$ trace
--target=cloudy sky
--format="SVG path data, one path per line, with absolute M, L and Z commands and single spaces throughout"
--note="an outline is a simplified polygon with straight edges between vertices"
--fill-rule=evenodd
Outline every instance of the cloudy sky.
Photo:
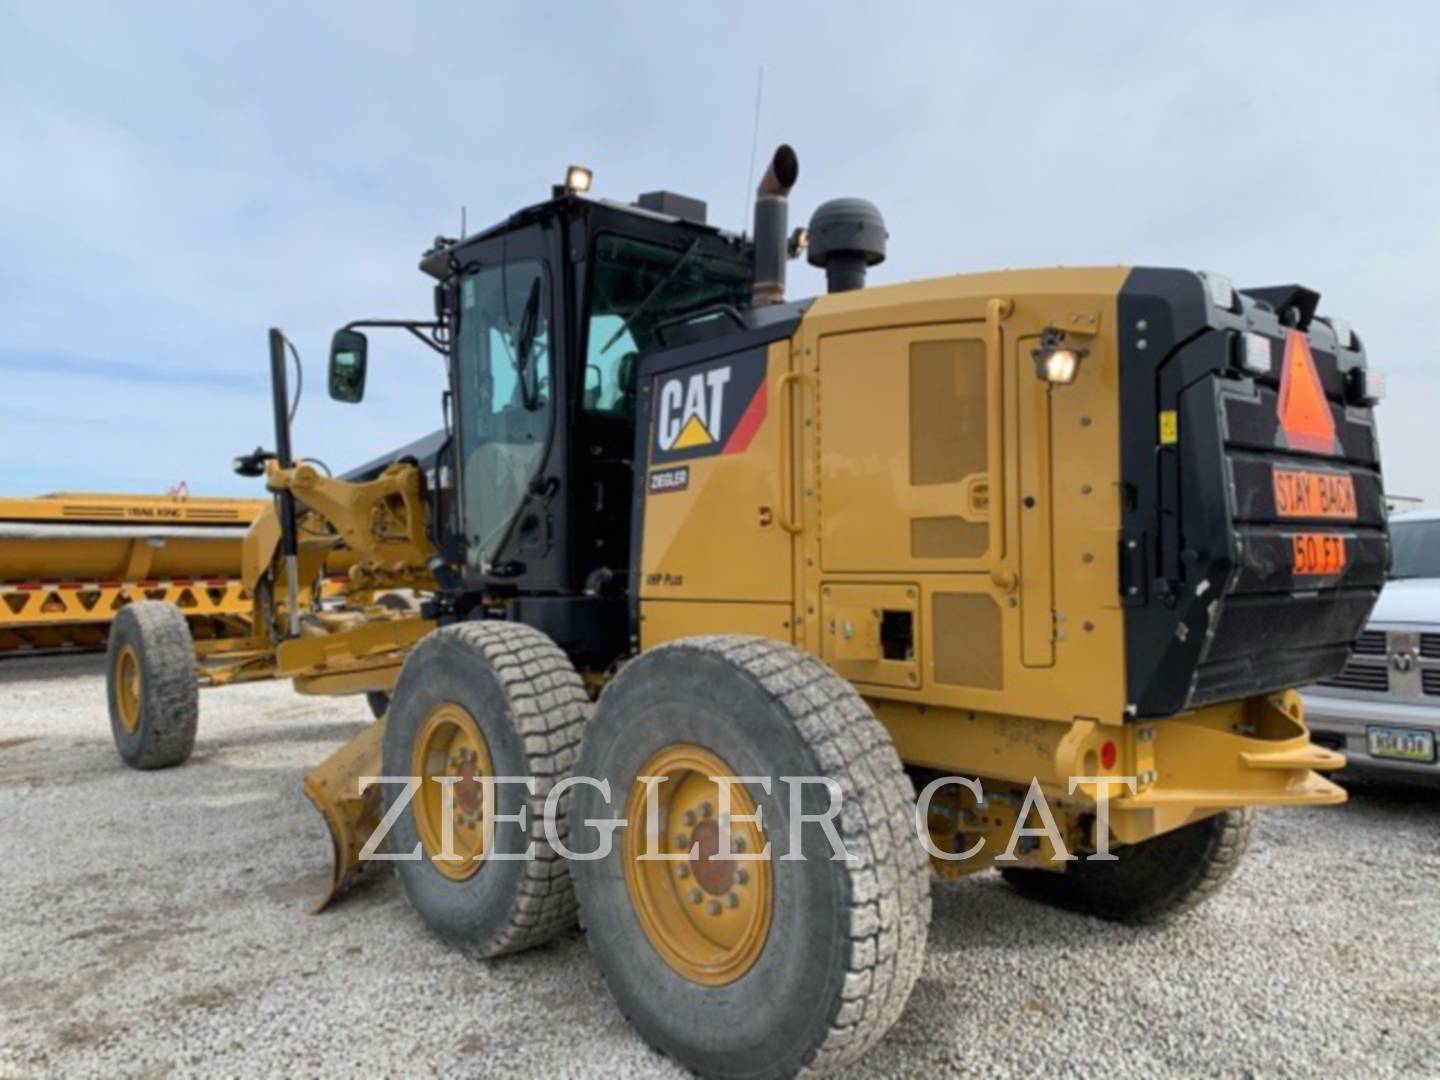
M 883 207 L 893 240 L 876 282 L 1008 266 L 1134 262 L 1216 269 L 1243 285 L 1301 281 L 1323 292 L 1322 310 L 1349 318 L 1391 381 L 1381 420 L 1390 490 L 1440 501 L 1434 434 L 1440 426 L 1440 369 L 1430 360 L 1440 322 L 1440 4 L 1189 4 L 1012 4 L 760 4 L 60 4 L 0 2 L 0 372 L 6 385 L 0 495 L 71 489 L 160 491 L 184 479 L 196 493 L 259 493 L 228 471 L 233 454 L 270 440 L 264 330 L 279 324 L 298 342 L 312 378 L 297 421 L 297 449 L 343 468 L 439 426 L 438 359 L 393 337 L 375 342 L 370 394 L 359 408 L 331 404 L 320 387 L 329 331 L 352 317 L 426 313 L 430 296 L 416 259 L 437 233 L 454 234 L 464 205 L 473 229 L 543 196 L 571 160 L 595 167 L 597 193 L 622 199 L 659 186 L 707 198 L 714 222 L 744 225 L 757 70 L 765 69 L 760 147 L 790 140 L 802 159 L 795 218 L 830 196 L 864 195 Z M 821 289 L 818 274 L 792 268 L 792 296 Z

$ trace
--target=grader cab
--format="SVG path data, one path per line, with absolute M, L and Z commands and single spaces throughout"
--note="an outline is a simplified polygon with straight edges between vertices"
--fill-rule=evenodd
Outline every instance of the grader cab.
M 277 500 L 247 538 L 245 575 L 256 602 L 253 636 L 192 656 L 183 621 L 155 604 L 127 608 L 111 636 L 110 714 L 122 757 L 141 768 L 179 764 L 196 736 L 197 684 L 291 677 L 302 692 L 373 695 L 377 722 L 306 779 L 336 838 L 335 893 L 375 857 L 392 863 L 412 904 L 435 933 L 483 957 L 539 945 L 583 918 L 597 963 L 622 1008 L 649 1041 L 706 1076 L 765 1076 L 841 1067 L 873 1045 L 899 1016 L 920 968 L 930 911 L 928 876 L 999 868 L 1020 894 L 1110 918 L 1153 922 L 1190 907 L 1221 883 L 1243 851 L 1255 806 L 1340 803 L 1344 793 L 1317 773 L 1343 761 L 1310 743 L 1294 687 L 1338 672 L 1377 595 L 1389 555 L 1373 408 L 1379 392 L 1358 339 L 1302 286 L 1236 290 L 1221 276 L 1146 267 L 1007 271 L 864 289 L 866 269 L 885 258 L 885 223 L 868 202 L 835 199 L 790 235 L 786 200 L 799 164 L 782 146 L 759 189 L 752 240 L 706 225 L 703 203 L 660 192 L 629 205 L 589 197 L 581 172 L 545 200 L 474 236 L 437 242 L 420 264 L 434 282 L 434 318 L 350 323 L 332 342 L 329 390 L 341 401 L 363 398 L 371 327 L 401 327 L 447 357 L 447 425 L 428 460 L 402 456 L 349 480 L 332 479 L 291 453 L 284 337 L 271 332 L 277 449 L 241 459 Z M 827 295 L 787 302 L 785 262 L 803 252 L 827 273 Z M 318 585 L 343 561 L 347 586 L 337 601 Z

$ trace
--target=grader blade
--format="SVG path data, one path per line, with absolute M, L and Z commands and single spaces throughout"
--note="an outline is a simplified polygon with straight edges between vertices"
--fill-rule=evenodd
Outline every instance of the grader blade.
M 306 775 L 303 787 L 306 795 L 322 813 L 331 837 L 334 855 L 332 882 L 329 891 L 312 910 L 312 915 L 321 912 L 349 887 L 364 868 L 359 853 L 379 822 L 382 812 L 382 787 L 373 784 L 361 792 L 361 777 L 379 775 L 381 768 L 381 746 L 385 724 L 382 716 Z

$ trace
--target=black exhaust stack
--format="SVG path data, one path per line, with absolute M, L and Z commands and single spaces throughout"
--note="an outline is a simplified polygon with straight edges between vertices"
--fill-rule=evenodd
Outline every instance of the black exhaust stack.
M 888 232 L 879 209 L 868 201 L 856 198 L 841 198 L 825 202 L 814 211 L 808 229 L 808 260 L 810 264 L 825 269 L 830 294 L 864 288 L 868 267 L 884 261 Z
M 798 177 L 798 156 L 788 144 L 782 144 L 777 149 L 758 187 L 754 213 L 754 237 L 753 241 L 754 281 L 752 288 L 752 304 L 758 306 L 782 302 L 784 298 L 788 249 L 788 195 Z

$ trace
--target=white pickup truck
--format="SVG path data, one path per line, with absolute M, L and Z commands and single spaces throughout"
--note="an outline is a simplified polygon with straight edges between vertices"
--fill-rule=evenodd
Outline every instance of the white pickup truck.
M 1437 746 L 1440 742 L 1440 511 L 1402 514 L 1390 519 L 1393 559 L 1390 577 L 1367 625 L 1342 673 L 1305 690 L 1303 695 L 1314 742 L 1346 753 L 1349 772 L 1440 783 Z

